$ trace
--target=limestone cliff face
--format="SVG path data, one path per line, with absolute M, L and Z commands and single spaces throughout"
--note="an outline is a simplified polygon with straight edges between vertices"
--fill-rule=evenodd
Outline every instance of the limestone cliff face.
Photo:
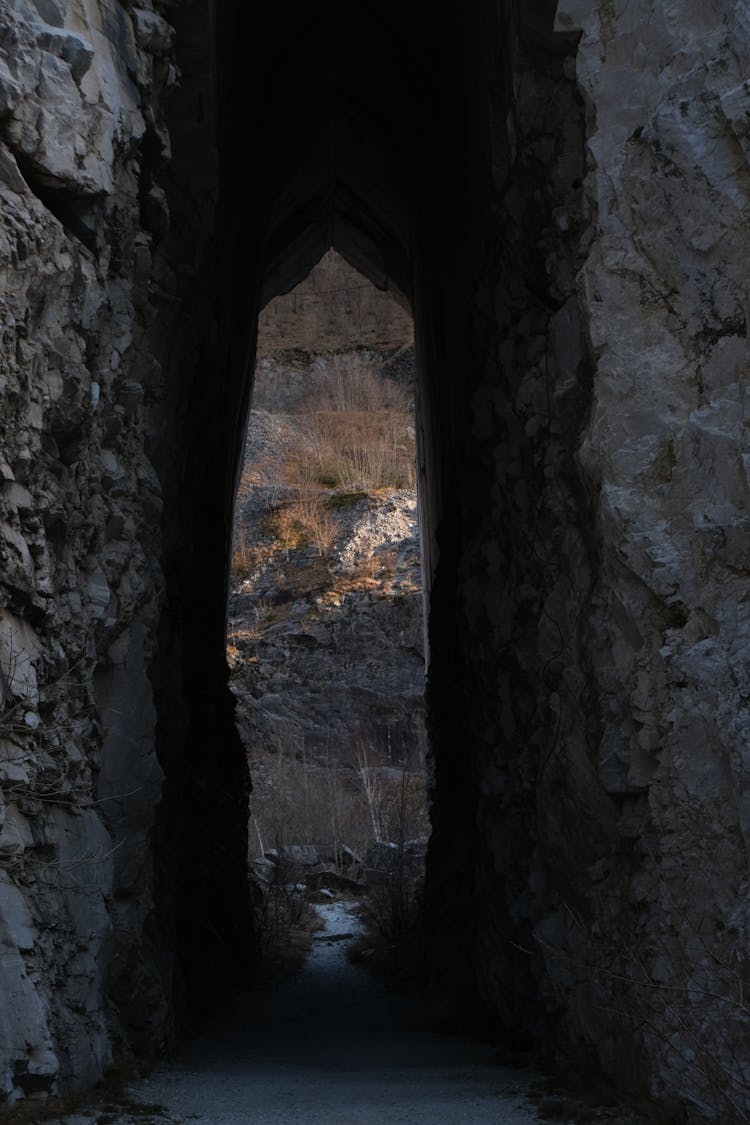
M 568 1055 L 593 1050 L 608 1071 L 685 1111 L 691 1121 L 747 1113 L 748 833 L 748 552 L 747 402 L 748 340 L 748 17 L 744 5 L 562 3 L 557 9 L 557 32 L 576 36 L 545 79 L 521 66 L 509 156 L 514 172 L 503 185 L 496 214 L 512 279 L 492 283 L 492 304 L 505 310 L 487 334 L 495 356 L 475 394 L 474 490 L 494 497 L 496 520 L 467 507 L 477 537 L 462 560 L 467 634 L 477 637 L 467 661 L 469 682 L 488 675 L 496 682 L 497 710 L 489 711 L 490 690 L 477 691 L 480 828 L 483 992 L 511 1022 L 531 1010 L 528 1000 L 508 1009 L 507 960 L 537 980 L 550 1011 L 561 1005 Z M 516 932 L 531 937 L 526 958 L 495 939 Z M 534 165 L 546 159 L 545 186 L 533 195 Z M 503 884 L 511 907 L 504 912 L 491 888 Z M 480 645 L 494 647 L 495 658 L 475 655 Z M 534 282 L 524 302 L 519 276 Z M 490 612 L 483 590 L 497 591 Z
M 587 934 L 601 988 L 613 1007 L 623 985 L 600 962 L 630 981 L 626 1006 L 652 1068 L 653 1088 L 662 1093 L 678 1090 L 693 1112 L 733 1113 L 716 1092 L 726 1088 L 747 1106 L 747 1010 L 742 1001 L 750 964 L 748 919 L 750 818 L 748 779 L 750 744 L 748 429 L 748 255 L 750 251 L 750 14 L 744 4 L 581 4 L 561 0 L 557 26 L 582 32 L 575 65 L 578 85 L 586 106 L 587 200 L 591 222 L 589 251 L 578 279 L 578 299 L 594 359 L 593 400 L 576 459 L 593 504 L 598 553 L 586 610 L 599 725 L 598 752 L 591 763 L 614 811 L 614 853 L 592 865 L 587 896 L 596 906 L 598 935 Z
M 166 199 L 154 179 L 170 147 L 164 119 L 164 97 L 177 78 L 171 51 L 175 32 L 149 4 L 130 8 L 116 2 L 2 1 L 0 18 L 0 654 L 0 1102 L 9 1096 L 98 1079 L 116 1052 L 136 1042 L 160 1042 L 171 1026 L 165 996 L 171 971 L 168 958 L 158 964 L 146 930 L 153 930 L 151 831 L 163 777 L 155 755 L 155 709 L 149 676 L 163 587 L 159 566 L 161 489 L 148 446 L 155 404 L 164 393 L 153 326 L 159 302 L 153 255 L 169 221 Z

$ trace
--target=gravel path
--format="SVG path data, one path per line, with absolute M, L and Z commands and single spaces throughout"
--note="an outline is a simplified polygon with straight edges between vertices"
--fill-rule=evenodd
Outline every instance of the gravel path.
M 370 974 L 347 961 L 345 935 L 355 934 L 359 923 L 344 903 L 319 906 L 326 925 L 301 973 L 276 988 L 249 993 L 215 1018 L 211 1027 L 183 1047 L 178 1058 L 130 1090 L 133 1101 L 164 1108 L 159 1112 L 106 1116 L 107 1125 L 192 1122 L 201 1125 L 496 1125 L 533 1125 L 541 1120 L 526 1101 L 524 1073 L 502 1069 L 491 1062 L 492 1049 L 452 1036 L 437 1035 L 423 1029 L 415 1002 L 387 994 Z M 97 1117 L 69 1117 L 64 1125 L 90 1125 Z

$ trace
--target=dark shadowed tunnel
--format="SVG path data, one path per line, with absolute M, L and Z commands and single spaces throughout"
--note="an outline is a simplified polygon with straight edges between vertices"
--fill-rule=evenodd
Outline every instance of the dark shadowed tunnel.
M 638 626 L 619 625 L 623 595 L 605 593 L 615 571 L 596 471 L 584 470 L 580 450 L 592 416 L 597 349 L 589 338 L 592 311 L 604 307 L 594 284 L 583 295 L 579 282 L 597 224 L 588 138 L 596 123 L 575 79 L 579 34 L 568 19 L 554 24 L 554 2 L 487 1 L 442 17 L 415 0 L 366 11 L 337 2 L 314 6 L 291 2 L 258 11 L 239 3 L 216 5 L 209 17 L 175 17 L 184 85 L 173 106 L 170 201 L 188 239 L 203 238 L 187 363 L 195 372 L 179 423 L 183 462 L 161 468 L 173 491 L 166 522 L 168 597 L 154 679 L 160 691 L 160 754 L 168 776 L 159 825 L 162 925 L 175 926 L 186 995 L 199 1004 L 246 979 L 252 942 L 245 865 L 247 776 L 234 731 L 223 653 L 227 563 L 233 496 L 251 390 L 257 312 L 273 295 L 290 290 L 331 245 L 378 286 L 392 288 L 413 310 L 417 356 L 417 443 L 429 648 L 427 701 L 432 770 L 424 960 L 437 1016 L 445 1026 L 487 1026 L 522 1049 L 534 1043 L 548 1058 L 602 1068 L 620 1082 L 641 1088 L 651 1071 L 654 1040 L 645 1028 L 663 1025 L 666 1000 L 654 1016 L 636 979 L 646 958 L 658 962 L 647 918 L 635 906 L 649 881 L 661 845 L 647 788 L 655 768 L 617 749 L 625 738 L 654 748 L 658 734 L 641 735 L 620 688 L 619 644 L 636 654 L 642 645 Z M 662 633 L 686 620 L 670 604 L 654 611 Z M 206 234 L 195 198 L 216 202 L 215 227 Z M 671 949 L 666 920 L 657 941 Z
M 429 703 L 433 758 L 433 833 L 429 865 L 429 964 L 446 1020 L 475 1019 L 483 1008 L 523 1034 L 538 1027 L 533 961 L 516 950 L 530 946 L 526 908 L 537 758 L 524 735 L 534 720 L 536 660 L 534 610 L 511 610 L 519 581 L 528 584 L 527 601 L 537 598 L 525 524 L 542 501 L 530 444 L 512 430 L 513 367 L 543 345 L 545 326 L 566 297 L 545 265 L 550 214 L 559 193 L 576 200 L 583 157 L 578 103 L 561 70 L 570 42 L 551 30 L 552 4 L 536 3 L 519 18 L 514 5 L 478 4 L 470 14 L 436 20 L 422 3 L 380 5 L 371 18 L 341 2 L 315 6 L 289 3 L 258 11 L 239 4 L 217 5 L 212 19 L 213 79 L 196 92 L 192 110 L 216 122 L 220 182 L 213 276 L 205 277 L 215 319 L 197 344 L 205 358 L 193 383 L 188 414 L 196 436 L 189 441 L 179 531 L 200 526 L 186 551 L 175 542 L 170 576 L 175 606 L 179 604 L 188 718 L 187 755 L 170 762 L 173 716 L 162 715 L 162 759 L 169 772 L 162 822 L 165 879 L 177 894 L 178 936 L 188 988 L 195 998 L 244 979 L 250 941 L 245 865 L 245 766 L 233 729 L 223 658 L 227 557 L 234 485 L 251 389 L 257 311 L 271 297 L 292 288 L 331 245 L 378 286 L 392 288 L 410 302 L 416 323 L 420 489 L 429 608 Z M 546 144 L 518 153 L 512 118 L 514 80 L 538 87 L 537 127 Z M 498 588 L 490 595 L 509 606 L 499 622 L 467 568 L 467 559 L 478 551 Z M 178 119 L 174 126 L 176 158 L 201 166 L 197 128 Z M 482 814 L 493 816 L 502 854 L 498 875 L 479 834 Z M 494 793 L 481 792 L 485 757 L 491 752 L 511 779 Z M 505 187 L 518 199 L 533 194 L 518 223 L 498 209 L 498 189 Z M 195 50 L 207 29 L 200 23 L 181 32 L 198 68 L 208 62 Z M 578 405 L 559 420 L 573 435 L 582 418 Z M 585 516 L 585 503 L 571 474 L 571 509 Z M 502 443 L 487 429 L 498 421 Z
M 258 313 L 274 295 L 290 291 L 330 247 L 410 309 L 415 324 L 417 449 L 427 622 L 431 824 L 422 958 L 436 1020 L 444 1027 L 488 1028 L 507 1043 L 645 1093 L 679 1121 L 748 1121 L 750 622 L 747 261 L 750 254 L 750 31 L 746 4 L 729 0 L 483 0 L 442 12 L 420 0 L 365 5 L 224 0 L 0 0 L 0 994 L 0 1102 L 50 1096 L 95 1082 L 122 1056 L 161 1052 L 195 1016 L 252 979 L 255 940 L 247 864 L 248 765 L 235 725 L 224 647 L 232 514 L 252 389 Z

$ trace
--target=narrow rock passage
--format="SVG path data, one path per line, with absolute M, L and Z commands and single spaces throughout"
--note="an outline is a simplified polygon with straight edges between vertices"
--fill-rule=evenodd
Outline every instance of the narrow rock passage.
M 345 903 L 319 906 L 325 924 L 301 973 L 278 987 L 246 995 L 216 1017 L 205 1033 L 184 1046 L 174 1064 L 162 1067 L 130 1092 L 136 1102 L 164 1107 L 148 1121 L 192 1122 L 204 1125 L 392 1125 L 531 1125 L 541 1120 L 526 1101 L 524 1074 L 493 1065 L 492 1048 L 423 1030 L 425 1021 L 416 1002 L 388 994 L 367 971 L 348 963 L 344 935 L 356 932 L 360 923 Z M 145 1120 L 135 1113 L 118 1118 L 120 1123 Z M 69 1125 L 85 1120 L 71 1117 Z

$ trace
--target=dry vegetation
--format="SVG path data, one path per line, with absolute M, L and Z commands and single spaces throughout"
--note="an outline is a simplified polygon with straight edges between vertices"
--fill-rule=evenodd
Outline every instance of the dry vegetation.
M 371 360 L 327 355 L 325 364 L 292 402 L 284 387 L 286 415 L 273 414 L 273 397 L 263 402 L 273 421 L 263 433 L 261 457 L 247 463 L 239 491 L 240 514 L 247 503 L 260 533 L 250 538 L 240 517 L 236 521 L 232 574 L 236 582 L 250 580 L 260 572 L 272 575 L 273 596 L 257 601 L 229 638 L 229 659 L 237 666 L 250 641 L 261 640 L 267 627 L 280 622 L 296 600 L 313 594 L 317 600 L 378 588 L 384 597 L 399 563 L 395 549 L 364 555 L 345 570 L 336 566 L 336 544 L 345 533 L 348 510 L 356 511 L 368 494 L 415 487 L 414 409 L 409 391 L 374 368 Z M 342 879 L 354 885 L 364 879 L 373 847 L 393 845 L 404 861 L 404 842 L 429 835 L 423 746 L 400 748 L 376 745 L 371 736 L 353 731 L 349 747 L 312 757 L 292 730 L 277 729 L 272 749 L 253 746 L 250 852 L 256 859 L 273 850 L 280 858 L 288 846 L 313 846 Z M 263 868 L 258 907 L 259 938 L 267 972 L 296 965 L 313 937 L 309 897 L 298 876 L 279 860 L 272 869 Z M 421 874 L 421 855 L 409 867 L 397 862 L 371 890 L 369 918 L 389 946 L 416 920 Z M 282 455 L 273 455 L 268 442 L 274 433 L 283 434 Z
M 327 760 L 310 759 L 293 738 L 278 735 L 276 753 L 256 757 L 253 770 L 254 790 L 252 801 L 251 848 L 257 855 L 290 843 L 315 846 L 332 857 L 340 856 L 345 845 L 364 858 L 371 845 L 387 841 L 399 842 L 428 835 L 429 827 L 425 804 L 425 775 L 421 760 L 395 766 L 387 764 L 387 756 L 362 735 L 354 740 L 351 757 L 348 761 L 332 756 Z
M 269 510 L 265 523 L 265 530 L 270 534 L 281 549 L 286 551 L 305 546 L 314 547 L 322 557 L 330 554 L 340 527 L 334 515 L 329 509 L 325 500 L 311 490 L 288 500 Z
M 324 379 L 315 390 L 301 400 L 298 412 L 304 415 L 307 423 L 307 446 L 287 459 L 286 476 L 289 483 L 306 487 L 313 485 L 326 488 L 373 490 L 384 488 L 415 488 L 415 472 L 413 406 L 406 390 L 393 380 L 383 377 L 369 367 L 348 362 L 329 366 Z
M 353 960 L 362 960 L 394 981 L 413 985 L 418 975 L 420 917 L 422 902 L 424 841 L 429 833 L 424 765 L 419 761 L 395 767 L 385 764 L 385 752 L 361 736 L 354 740 L 350 762 L 309 760 L 293 741 L 280 739 L 276 756 L 255 756 L 250 851 L 261 855 L 272 847 L 281 857 L 288 842 L 313 847 L 343 876 L 342 885 L 367 887 L 361 910 L 367 929 L 349 953 Z M 308 890 L 276 863 L 271 885 L 265 888 L 258 920 L 262 958 L 273 974 L 298 965 L 312 939 Z M 340 886 L 339 893 L 352 893 Z
M 307 546 L 315 548 L 322 557 L 331 554 L 339 529 L 338 512 L 350 497 L 385 489 L 410 489 L 415 487 L 415 456 L 413 406 L 410 394 L 402 385 L 372 369 L 372 365 L 352 357 L 330 357 L 323 376 L 292 405 L 297 425 L 289 429 L 294 438 L 286 452 L 280 478 L 266 493 L 266 516 L 263 529 L 277 550 L 288 551 Z M 263 548 L 249 543 L 240 517 L 236 522 L 231 569 L 234 581 L 245 580 L 263 558 Z M 239 490 L 240 499 L 248 495 L 258 481 L 262 466 L 247 464 Z

